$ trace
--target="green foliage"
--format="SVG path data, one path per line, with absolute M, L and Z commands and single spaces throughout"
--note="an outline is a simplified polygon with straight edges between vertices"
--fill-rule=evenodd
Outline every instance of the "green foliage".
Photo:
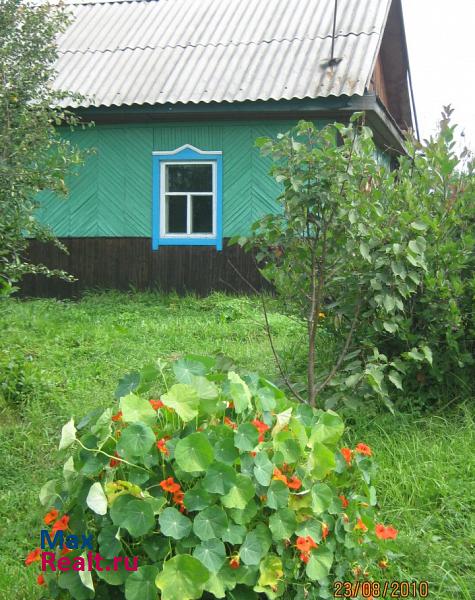
M 407 155 L 400 156 L 398 169 L 391 170 L 380 158 L 370 130 L 362 124 L 362 115 L 356 113 L 348 126 L 333 124 L 319 130 L 310 122 L 301 122 L 292 130 L 273 139 L 263 138 L 256 141 L 263 153 L 271 156 L 274 162 L 271 173 L 283 188 L 279 200 L 283 209 L 277 214 L 267 215 L 254 224 L 252 237 L 235 239 L 248 249 L 256 248 L 262 274 L 274 285 L 287 310 L 302 321 L 297 344 L 306 336 L 306 351 L 300 360 L 306 364 L 306 396 L 310 403 L 333 407 L 342 401 L 357 407 L 359 400 L 376 394 L 392 409 L 391 399 L 437 383 L 447 386 L 455 371 L 460 382 L 473 381 L 473 331 L 475 216 L 473 162 L 455 154 L 450 114 L 445 114 L 439 137 L 423 145 L 408 140 Z M 302 385 L 286 382 L 296 396 L 303 401 Z
M 347 462 L 340 451 L 344 425 L 336 413 L 301 407 L 287 400 L 280 390 L 256 374 L 240 375 L 222 366 L 226 361 L 193 355 L 174 362 L 171 369 L 160 360 L 153 380 L 150 366 L 126 380 L 134 386 L 120 384 L 125 395 L 119 398 L 117 410 L 95 411 L 76 424 L 73 418 L 63 426 L 59 447 L 66 461 L 63 481 L 49 481 L 43 486 L 39 498 L 46 509 L 57 508 L 61 515 L 69 515 L 69 529 L 74 533 L 93 532 L 94 548 L 110 560 L 115 556 L 138 557 L 139 570 L 102 573 L 90 583 L 47 571 L 45 576 L 51 597 L 80 598 L 86 597 L 113 598 L 119 589 L 127 600 L 152 596 L 159 588 L 162 600 L 190 600 L 206 597 L 223 598 L 242 588 L 257 597 L 293 599 L 304 591 L 315 598 L 329 598 L 334 580 L 350 578 L 356 564 L 373 578 L 379 575 L 378 560 L 384 558 L 388 542 L 381 542 L 375 532 L 377 514 L 371 478 L 374 464 L 356 448 Z M 161 404 L 137 390 L 145 378 L 160 389 Z M 272 395 L 274 410 L 259 409 L 262 397 L 269 403 Z M 201 406 L 200 395 L 206 400 L 213 389 L 214 411 L 208 402 Z M 58 594 L 58 585 L 70 592 L 66 596 Z M 190 419 L 190 398 L 198 399 L 192 405 L 194 416 Z M 368 529 L 360 530 L 361 518 Z M 190 383 L 173 383 L 178 379 Z
M 255 324 L 260 304 L 256 297 L 236 298 L 215 294 L 204 300 L 188 296 L 107 292 L 90 295 L 76 302 L 39 299 L 23 301 L 9 299 L 0 306 L 0 323 L 3 344 L 17 354 L 33 357 L 27 364 L 33 368 L 38 385 L 26 397 L 24 419 L 18 419 L 16 411 L 3 407 L 0 411 L 0 447 L 2 482 L 0 493 L 0 512 L 4 528 L 2 532 L 0 588 L 8 600 L 38 600 L 46 595 L 43 586 L 38 586 L 34 567 L 26 568 L 22 562 L 31 548 L 38 545 L 43 513 L 36 509 L 38 490 L 46 479 L 60 478 L 64 460 L 57 451 L 59 418 L 65 421 L 76 411 L 98 410 L 98 416 L 110 405 L 111 395 L 121 374 L 152 363 L 158 353 L 164 358 L 174 352 L 201 352 L 203 347 L 235 356 L 241 370 L 258 368 L 274 379 L 277 375 L 266 336 Z M 474 519 L 472 507 L 475 431 L 471 401 L 467 406 L 445 410 L 443 416 L 435 414 L 421 418 L 399 412 L 396 419 L 383 413 L 358 412 L 348 419 L 344 442 L 350 447 L 364 439 L 372 448 L 379 465 L 374 481 L 385 518 L 400 528 L 397 558 L 389 556 L 389 568 L 381 575 L 384 580 L 430 581 L 430 600 L 468 599 L 475 586 L 473 535 Z M 280 313 L 278 302 L 269 297 L 267 303 L 275 344 L 280 352 L 289 345 L 295 335 L 294 320 Z M 114 556 L 121 551 L 112 545 L 118 528 L 112 525 L 99 540 L 100 555 Z M 233 523 L 222 539 L 234 544 L 242 544 L 247 528 Z M 222 321 L 220 311 L 223 303 L 239 312 L 244 303 L 250 310 L 232 321 Z M 151 539 L 143 544 L 152 563 L 167 550 Z M 239 585 L 227 595 L 238 600 L 249 597 L 249 593 Z M 275 541 L 274 528 L 277 517 L 269 523 Z
M 24 2 L 20 0 L 3 0 L 0 15 L 0 241 L 0 287 L 4 294 L 13 291 L 12 284 L 17 281 L 26 273 L 39 273 L 67 277 L 64 272 L 50 270 L 43 265 L 34 265 L 26 261 L 25 252 L 28 246 L 28 237 L 33 237 L 46 241 L 51 241 L 64 250 L 50 230 L 38 223 L 35 217 L 37 192 L 48 189 L 63 195 L 67 192 L 65 177 L 71 166 L 81 163 L 81 155 L 75 147 L 60 137 L 56 130 L 57 125 L 77 126 L 78 120 L 70 111 L 60 108 L 60 103 L 67 95 L 56 91 L 51 86 L 54 76 L 54 63 L 57 57 L 55 38 L 57 34 L 63 31 L 68 19 L 65 9 L 59 4 Z
M 416 248 L 423 245 L 426 267 L 418 284 L 417 293 L 411 298 L 405 317 L 394 336 L 389 336 L 382 332 L 377 336 L 376 343 L 387 356 L 389 361 L 399 356 L 404 360 L 403 371 L 399 374 L 393 370 L 387 370 L 400 403 L 409 401 L 414 407 L 427 406 L 437 402 L 445 403 L 449 395 L 455 401 L 475 393 L 475 324 L 474 315 L 475 293 L 475 161 L 467 150 L 458 151 L 454 136 L 456 126 L 451 121 L 452 109 L 445 106 L 440 123 L 438 134 L 421 145 L 412 139 L 408 143 L 408 155 L 400 158 L 398 172 L 403 186 L 402 191 L 407 204 L 406 212 L 413 215 L 409 226 L 424 238 Z

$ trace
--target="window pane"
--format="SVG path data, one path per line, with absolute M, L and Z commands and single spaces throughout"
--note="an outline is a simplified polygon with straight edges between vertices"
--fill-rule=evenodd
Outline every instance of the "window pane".
M 204 233 L 211 234 L 213 229 L 212 207 L 213 201 L 213 196 L 192 196 L 192 233 Z
M 166 165 L 166 192 L 212 192 L 212 165 L 187 164 Z
M 166 233 L 187 233 L 187 196 L 167 196 L 166 199 L 167 204 L 166 209 Z

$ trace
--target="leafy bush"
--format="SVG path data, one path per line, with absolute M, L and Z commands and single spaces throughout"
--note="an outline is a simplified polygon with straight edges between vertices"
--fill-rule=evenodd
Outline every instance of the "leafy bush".
M 126 568 L 88 572 L 44 572 L 38 578 L 53 598 L 125 598 L 129 600 L 154 600 L 160 592 L 161 600 L 182 600 L 204 598 L 256 599 L 260 598 L 297 600 L 333 597 L 333 581 L 377 578 L 391 553 L 385 541 L 396 537 L 397 530 L 377 523 L 376 492 L 370 481 L 375 468 L 369 447 L 361 443 L 354 449 L 340 447 L 345 425 L 336 413 L 291 403 L 271 382 L 253 373 L 239 377 L 229 359 L 188 356 L 173 363 L 171 372 L 163 362 L 123 377 L 116 392 L 118 407 L 92 411 L 75 425 L 72 419 L 63 428 L 59 450 L 68 452 L 61 481 L 48 481 L 40 491 L 40 500 L 48 511 L 44 522 L 53 532 L 63 530 L 79 536 L 92 534 L 93 551 L 104 557 L 102 566 L 111 566 L 115 556 L 138 557 L 138 570 L 129 572 Z M 33 550 L 27 559 L 28 564 L 40 561 L 40 549 Z M 77 561 L 83 550 L 74 548 L 65 556 Z
M 380 153 L 361 114 L 354 114 L 347 126 L 337 122 L 318 130 L 315 124 L 303 121 L 275 139 L 259 138 L 255 144 L 273 160 L 271 174 L 283 187 L 278 198 L 282 211 L 264 216 L 253 225 L 251 238 L 237 237 L 231 241 L 256 250 L 262 275 L 273 285 L 286 309 L 299 319 L 306 334 L 306 351 L 299 362 L 306 367 L 306 392 L 302 393 L 301 366 L 289 371 L 279 367 L 287 386 L 300 401 L 328 408 L 376 394 L 392 409 L 392 399 L 404 403 L 409 392 L 429 403 L 436 396 L 470 395 L 475 380 L 474 341 L 475 245 L 474 160 L 465 152 L 457 154 L 450 108 L 445 109 L 438 137 L 421 144 L 409 138 L 397 169 L 391 169 Z M 322 319 L 333 341 L 330 356 L 321 343 Z

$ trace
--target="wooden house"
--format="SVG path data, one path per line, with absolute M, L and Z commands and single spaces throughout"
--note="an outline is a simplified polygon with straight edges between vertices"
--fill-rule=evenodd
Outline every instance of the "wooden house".
M 213 289 L 237 290 L 244 287 L 228 264 L 230 259 L 253 283 L 259 279 L 249 256 L 225 242 L 233 235 L 246 233 L 257 218 L 275 209 L 279 187 L 268 174 L 269 164 L 254 146 L 255 138 L 288 130 L 302 118 L 321 123 L 347 119 L 355 111 L 364 110 L 380 150 L 389 157 L 401 150 L 402 132 L 412 126 L 412 110 L 401 0 L 66 0 L 73 21 L 59 39 L 56 87 L 81 93 L 86 99 L 73 109 L 86 121 L 93 120 L 96 126 L 64 134 L 81 147 L 94 149 L 77 176 L 70 179 L 70 197 L 65 201 L 44 194 L 38 215 L 69 248 L 69 256 L 33 239 L 30 250 L 31 259 L 68 270 L 79 279 L 74 285 L 38 276 L 25 279 L 22 292 L 31 295 L 73 295 L 86 288 L 151 288 L 206 293 Z

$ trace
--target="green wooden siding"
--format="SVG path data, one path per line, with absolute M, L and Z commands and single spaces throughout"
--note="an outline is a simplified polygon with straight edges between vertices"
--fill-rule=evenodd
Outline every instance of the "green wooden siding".
M 248 232 L 251 224 L 259 217 L 278 208 L 275 200 L 280 188 L 268 174 L 271 161 L 261 156 L 253 141 L 260 136 L 273 136 L 292 127 L 296 122 L 277 120 L 263 122 L 205 122 L 185 124 L 101 125 L 67 134 L 68 138 L 81 147 L 95 150 L 76 174 L 69 179 L 70 196 L 64 200 L 45 193 L 40 199 L 39 219 L 50 226 L 58 237 L 152 237 L 152 150 L 173 150 L 187 143 L 204 150 L 221 150 L 223 154 L 223 225 L 225 237 Z

